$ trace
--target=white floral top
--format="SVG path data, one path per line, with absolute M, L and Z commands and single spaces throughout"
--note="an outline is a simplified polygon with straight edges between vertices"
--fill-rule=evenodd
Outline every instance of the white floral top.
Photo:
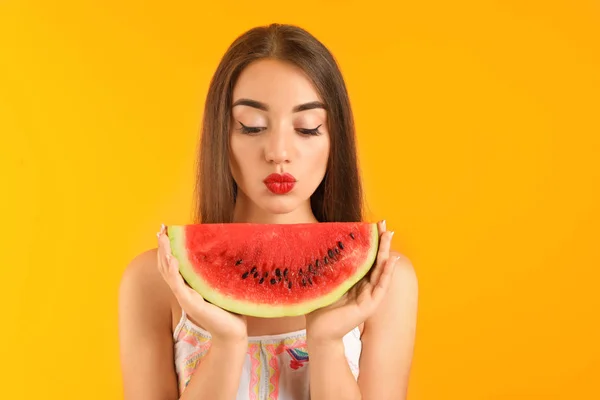
M 306 346 L 306 330 L 276 335 L 249 337 L 248 348 L 236 400 L 300 400 L 309 399 L 309 358 Z M 175 330 L 174 335 L 175 366 L 178 377 L 180 394 L 184 391 L 195 369 L 210 347 L 210 334 L 190 321 L 183 311 L 181 319 Z M 359 360 L 362 348 L 359 329 L 355 328 L 344 337 L 345 352 L 348 363 L 355 378 L 359 377 Z

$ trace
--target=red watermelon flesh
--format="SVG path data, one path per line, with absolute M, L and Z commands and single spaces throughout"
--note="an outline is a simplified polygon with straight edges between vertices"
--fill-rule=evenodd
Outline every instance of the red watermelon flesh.
M 173 255 L 178 259 L 181 273 L 190 286 L 198 292 L 208 301 L 224 309 L 241 314 L 262 317 L 276 317 L 302 315 L 335 302 L 368 272 L 375 262 L 379 241 L 377 225 L 373 223 L 341 223 L 282 224 L 259 224 L 241 223 L 174 225 L 167 227 Z

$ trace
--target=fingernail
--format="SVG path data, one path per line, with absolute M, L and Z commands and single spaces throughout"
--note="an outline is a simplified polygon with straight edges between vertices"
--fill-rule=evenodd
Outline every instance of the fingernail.
M 161 232 L 157 232 L 156 234 L 157 238 L 160 238 Z
M 164 233 L 165 229 L 165 225 L 163 224 L 161 224 L 161 228 L 160 232 L 163 233 Z
M 383 230 L 386 230 L 386 220 L 383 220 L 382 223 Z
M 393 237 L 394 233 L 394 231 L 391 231 L 390 234 L 391 237 Z

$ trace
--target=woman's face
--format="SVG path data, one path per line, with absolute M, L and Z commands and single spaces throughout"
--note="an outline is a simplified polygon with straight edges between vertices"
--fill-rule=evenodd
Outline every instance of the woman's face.
M 238 186 L 238 202 L 242 202 L 245 209 L 253 214 L 286 214 L 300 210 L 310 211 L 310 197 L 323 179 L 326 170 L 330 147 L 330 139 L 327 127 L 327 115 L 320 98 L 309 80 L 300 69 L 290 64 L 275 60 L 260 60 L 249 65 L 241 74 L 233 91 L 233 102 L 230 138 L 231 153 L 230 161 L 233 177 Z

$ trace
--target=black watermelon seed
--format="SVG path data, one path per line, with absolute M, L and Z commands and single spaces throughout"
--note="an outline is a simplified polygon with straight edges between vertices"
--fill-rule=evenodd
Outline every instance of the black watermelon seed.
M 291 289 L 292 287 L 292 282 L 290 282 L 292 281 L 288 282 L 288 288 Z
M 247 271 L 243 274 L 242 275 L 242 279 L 246 279 L 248 277 L 249 273 L 249 271 Z
M 261 277 L 261 278 L 258 283 L 261 284 L 264 282 L 264 278 Z
M 309 284 L 312 285 L 313 283 L 310 277 L 308 279 Z
M 335 248 L 334 250 L 336 255 L 340 254 L 339 253 L 339 252 L 338 248 Z
M 301 282 L 302 287 L 303 286 L 306 286 L 306 280 L 303 278 Z
M 277 282 L 277 280 L 273 278 L 270 280 L 271 285 L 272 284 L 276 284 Z
M 251 274 L 255 274 L 257 270 L 256 266 L 254 266 L 250 271 Z
M 283 273 L 283 276 L 287 278 L 288 273 L 288 269 L 286 268 Z
M 303 274 L 303 272 L 301 268 L 300 267 L 298 274 L 300 276 L 304 275 Z M 311 267 L 310 265 L 309 268 Z
M 315 263 L 315 267 L 318 268 L 319 266 L 319 260 L 316 260 Z
M 278 268 L 276 268 L 275 273 L 276 276 L 279 277 L 281 276 L 281 270 Z
M 330 249 L 329 251 L 328 249 L 328 254 L 329 258 L 333 258 L 334 256 L 334 252 Z
M 265 272 L 264 275 L 265 279 L 268 275 L 268 272 Z
M 258 278 L 259 275 L 258 272 L 255 272 L 253 276 L 254 278 Z
M 342 251 L 344 247 L 342 242 L 340 240 L 338 243 L 338 246 Z
M 349 235 L 354 241 L 355 238 L 353 233 L 350 233 Z
M 238 259 L 235 264 L 236 266 L 242 264 L 243 260 L 242 259 Z
M 329 262 L 328 257 L 324 257 L 324 264 L 327 265 L 328 263 Z

